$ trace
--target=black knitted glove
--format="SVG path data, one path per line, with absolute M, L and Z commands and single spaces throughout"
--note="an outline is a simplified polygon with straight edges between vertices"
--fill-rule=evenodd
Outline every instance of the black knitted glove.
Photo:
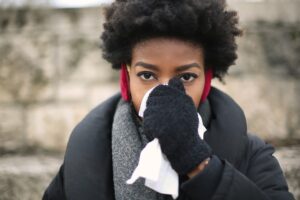
M 159 85 L 151 92 L 147 101 L 147 107 L 144 114 L 144 118 L 143 122 L 144 126 L 144 132 L 149 139 L 158 138 L 162 151 L 167 157 L 175 171 L 180 175 L 184 175 L 190 172 L 198 166 L 202 161 L 211 156 L 211 148 L 198 136 L 198 127 L 199 119 L 198 121 L 197 111 L 192 99 L 185 92 L 182 82 L 177 78 L 170 79 L 169 86 L 163 85 Z

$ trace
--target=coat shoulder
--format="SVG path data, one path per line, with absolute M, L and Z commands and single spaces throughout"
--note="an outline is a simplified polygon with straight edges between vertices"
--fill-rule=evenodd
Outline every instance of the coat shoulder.
M 247 136 L 248 140 L 247 147 L 246 147 L 244 155 L 240 163 L 240 165 L 238 168 L 241 173 L 246 174 L 249 172 L 249 168 L 253 167 L 252 165 L 253 161 L 254 161 L 258 158 L 272 156 L 275 150 L 273 146 L 272 145 L 267 143 L 262 139 L 255 135 L 251 133 L 248 133 Z
M 273 146 L 257 136 L 250 133 L 248 133 L 248 148 L 249 154 L 250 152 L 252 156 L 256 154 L 259 151 L 264 149 L 268 149 L 269 153 L 273 154 L 275 150 Z
M 120 94 L 117 94 L 105 101 L 95 108 L 76 126 L 71 135 L 66 150 L 64 162 L 64 181 L 66 196 L 70 199 L 103 199 L 104 196 L 108 200 L 113 198 L 112 184 L 111 153 L 111 129 L 114 115 L 117 105 L 120 100 Z M 74 176 L 76 180 L 80 180 L 81 184 L 74 183 Z M 104 191 L 102 193 L 96 192 L 100 190 Z

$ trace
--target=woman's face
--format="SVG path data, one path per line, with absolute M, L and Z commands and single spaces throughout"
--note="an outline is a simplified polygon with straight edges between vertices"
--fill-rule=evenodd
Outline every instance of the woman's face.
M 136 111 L 138 112 L 143 97 L 148 90 L 155 86 L 168 83 L 168 81 L 174 77 L 179 77 L 183 83 L 187 94 L 192 98 L 196 108 L 199 106 L 200 101 L 204 86 L 204 56 L 202 48 L 199 47 L 191 43 L 176 39 L 160 38 L 155 38 L 141 42 L 134 46 L 132 53 L 132 59 L 129 71 L 129 78 L 131 98 Z

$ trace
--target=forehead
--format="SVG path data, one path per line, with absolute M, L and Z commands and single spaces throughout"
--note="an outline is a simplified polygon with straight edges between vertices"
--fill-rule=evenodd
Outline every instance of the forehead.
M 163 61 L 170 62 L 184 62 L 182 63 L 194 61 L 202 62 L 204 60 L 203 55 L 203 49 L 198 45 L 191 42 L 186 41 L 178 39 L 170 38 L 153 38 L 138 43 L 133 47 L 132 52 L 132 61 L 144 61 L 159 62 Z

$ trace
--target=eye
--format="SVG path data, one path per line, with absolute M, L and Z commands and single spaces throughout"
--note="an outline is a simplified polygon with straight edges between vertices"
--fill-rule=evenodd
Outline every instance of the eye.
M 151 72 L 139 72 L 137 75 L 137 76 L 146 81 L 154 80 L 155 79 L 155 75 Z
M 179 75 L 180 80 L 184 83 L 188 83 L 191 82 L 199 76 L 193 73 L 185 73 L 181 75 Z

